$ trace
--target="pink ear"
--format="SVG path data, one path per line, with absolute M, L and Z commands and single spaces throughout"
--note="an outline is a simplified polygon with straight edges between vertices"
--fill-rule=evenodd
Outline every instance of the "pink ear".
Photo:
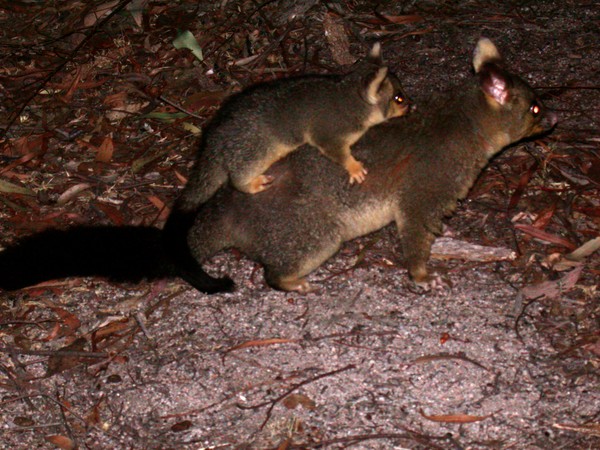
M 483 91 L 501 105 L 506 103 L 508 96 L 508 83 L 505 77 L 500 71 L 496 70 L 492 67 L 488 67 L 480 72 L 480 84 Z

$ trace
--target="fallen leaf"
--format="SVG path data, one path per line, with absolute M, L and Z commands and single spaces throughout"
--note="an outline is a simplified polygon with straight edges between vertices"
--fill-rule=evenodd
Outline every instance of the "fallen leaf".
M 282 443 L 278 445 L 277 450 L 287 450 L 290 446 L 292 443 L 292 438 L 286 438 Z
M 75 198 L 82 192 L 90 188 L 92 186 L 87 183 L 79 183 L 69 188 L 62 193 L 57 200 L 57 205 L 63 205 Z
M 81 356 L 51 355 L 48 360 L 48 368 L 46 374 L 46 378 L 74 367 L 80 364 L 82 358 Z M 59 349 L 59 351 L 67 351 L 80 352 L 84 351 L 85 346 L 87 342 L 85 338 L 80 337 L 70 344 Z
M 127 9 L 130 13 L 137 27 L 142 28 L 143 24 L 143 13 L 147 3 L 148 3 L 148 0 L 133 0 L 127 7 Z
M 200 135 L 201 133 L 201 128 L 200 128 L 193 124 L 189 122 L 183 122 L 181 125 L 184 130 L 190 132 L 195 135 Z
M 73 335 L 78 330 L 81 325 L 80 320 L 73 314 L 62 308 L 56 307 L 50 302 L 45 302 L 49 308 L 53 309 L 53 312 L 59 316 L 60 320 L 56 321 L 51 331 L 46 337 L 42 339 L 45 342 L 49 342 L 58 338 Z
M 160 151 L 146 156 L 134 160 L 131 166 L 131 171 L 135 174 L 139 173 L 145 166 L 155 160 L 160 158 L 169 152 L 169 150 Z
M 524 296 L 529 299 L 544 297 L 550 299 L 554 299 L 564 292 L 566 292 L 574 287 L 580 276 L 584 266 L 580 266 L 569 272 L 558 280 L 546 281 L 533 285 L 524 287 L 521 291 Z
M 539 229 L 531 225 L 523 224 L 515 224 L 514 227 L 519 230 L 539 240 L 552 243 L 558 245 L 565 247 L 573 251 L 577 246 L 567 239 L 566 239 L 547 232 Z
M 98 149 L 96 156 L 96 161 L 106 163 L 110 162 L 112 158 L 114 151 L 114 145 L 112 135 L 108 135 L 110 136 L 105 137 Z
M 112 0 L 99 5 L 98 5 L 84 17 L 83 21 L 84 27 L 90 27 L 96 24 L 96 22 L 105 16 L 109 14 L 112 10 L 120 2 L 117 0 Z
M 183 106 L 190 111 L 199 111 L 210 108 L 218 107 L 231 93 L 230 88 L 225 90 L 211 91 L 202 91 L 194 93 L 185 99 Z
M 301 394 L 292 394 L 284 398 L 282 402 L 285 407 L 289 409 L 295 409 L 299 405 L 303 406 L 306 410 L 316 410 L 316 403 L 311 399 L 305 395 Z
M 13 423 L 18 426 L 21 427 L 29 427 L 34 426 L 36 422 L 32 419 L 28 417 L 20 416 L 18 416 L 13 419 Z
M 35 194 L 34 192 L 28 189 L 11 183 L 0 178 L 0 192 L 26 195 L 30 196 L 34 196 Z
M 185 421 L 178 422 L 171 426 L 171 431 L 176 432 L 180 432 L 185 431 L 189 429 L 193 426 L 192 422 L 188 420 L 183 420 Z
M 45 437 L 46 441 L 47 441 L 58 447 L 63 450 L 72 450 L 76 448 L 75 443 L 69 438 L 65 436 L 61 435 L 50 435 Z
M 416 358 L 414 361 L 415 364 L 420 364 L 434 361 L 445 360 L 461 360 L 472 364 L 478 367 L 489 371 L 489 369 L 480 363 L 464 355 L 460 354 L 438 354 L 436 355 L 427 355 L 420 357 Z
M 61 325 L 65 328 L 63 336 L 68 336 L 74 334 L 78 330 L 81 325 L 81 322 L 77 316 L 66 310 L 62 308 L 53 306 L 52 307 L 53 312 L 59 316 L 61 320 Z
M 173 46 L 177 49 L 185 48 L 190 50 L 198 60 L 203 61 L 203 55 L 202 50 L 196 39 L 192 33 L 188 30 L 181 32 L 173 42 Z
M 394 16 L 381 14 L 386 20 L 395 24 L 410 24 L 423 21 L 423 17 L 418 15 L 398 15 Z
M 184 112 L 178 111 L 180 112 L 167 112 L 155 111 L 147 114 L 142 115 L 141 117 L 154 119 L 162 121 L 166 123 L 173 123 L 175 120 L 187 117 L 189 115 Z
M 156 196 L 152 195 L 148 195 L 150 196 L 147 196 L 148 200 L 159 210 L 161 210 L 165 208 L 165 203 L 160 199 Z
M 463 414 L 437 415 L 427 415 L 420 409 L 420 414 L 425 418 L 431 421 L 437 422 L 450 423 L 471 423 L 481 421 L 492 417 L 492 414 L 484 416 L 480 416 Z
M 299 340 L 296 339 L 278 338 L 269 338 L 271 339 L 257 340 L 251 340 L 235 346 L 226 351 L 226 353 L 237 350 L 252 347 L 256 347 L 267 346 L 277 344 L 291 343 L 295 343 Z
M 596 436 L 600 436 L 600 424 L 573 425 L 565 424 L 554 424 L 553 427 L 560 429 L 579 432 L 588 434 Z
M 98 343 L 111 336 L 115 333 L 118 337 L 120 332 L 124 331 L 129 329 L 131 325 L 128 318 L 123 318 L 109 323 L 106 325 L 96 330 L 92 334 L 92 348 L 95 349 Z
M 103 401 L 104 400 L 100 400 L 99 402 L 94 405 L 90 411 L 85 417 L 85 422 L 88 427 L 91 426 L 95 426 L 100 424 L 101 423 L 100 412 L 100 406 Z
M 588 256 L 597 251 L 600 247 L 600 237 L 598 237 L 588 241 L 579 247 L 569 254 L 564 257 L 572 261 L 581 261 Z

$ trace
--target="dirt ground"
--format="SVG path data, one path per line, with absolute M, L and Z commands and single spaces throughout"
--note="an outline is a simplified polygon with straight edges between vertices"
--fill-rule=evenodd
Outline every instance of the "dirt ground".
M 17 1 L 0 3 L 0 231 L 3 243 L 45 228 L 81 223 L 162 225 L 189 172 L 201 127 L 228 94 L 250 84 L 282 76 L 340 71 L 379 39 L 386 58 L 418 108 L 470 75 L 471 54 L 479 36 L 492 38 L 512 68 L 540 91 L 546 105 L 556 110 L 561 120 L 552 135 L 509 148 L 492 161 L 443 231 L 463 249 L 474 243 L 513 252 L 514 259 L 438 257 L 430 265 L 450 281 L 449 289 L 422 294 L 414 291 L 405 271 L 393 226 L 351 242 L 309 278 L 318 290 L 307 295 L 277 292 L 265 285 L 260 267 L 233 250 L 218 255 L 206 265 L 212 272 L 229 274 L 238 283 L 235 293 L 206 296 L 177 280 L 134 285 L 112 284 L 97 278 L 59 280 L 0 296 L 0 448 L 177 449 L 600 449 L 600 258 L 594 248 L 600 230 L 600 7 L 592 0 L 491 2 L 481 0 L 382 2 L 360 1 L 158 1 L 146 2 Z M 191 31 L 203 55 L 173 45 L 178 32 Z M 586 243 L 583 257 L 563 258 Z

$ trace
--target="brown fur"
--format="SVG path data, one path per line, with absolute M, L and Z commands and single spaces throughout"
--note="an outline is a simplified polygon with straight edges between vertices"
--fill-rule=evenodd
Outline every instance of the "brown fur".
M 354 153 L 369 166 L 369 176 L 361 186 L 350 186 L 342 168 L 307 148 L 294 153 L 278 163 L 268 173 L 275 179 L 269 190 L 253 196 L 229 188 L 221 190 L 199 210 L 188 236 L 188 243 L 196 259 L 202 261 L 223 248 L 236 247 L 264 266 L 267 283 L 279 289 L 305 291 L 310 288 L 304 277 L 337 252 L 343 242 L 379 229 L 392 221 L 396 223 L 411 277 L 421 285 L 430 281 L 426 267 L 432 242 L 442 227 L 442 218 L 453 212 L 458 199 L 464 198 L 472 184 L 489 159 L 506 145 L 550 129 L 556 124 L 556 115 L 544 109 L 534 92 L 523 80 L 501 68 L 498 51 L 488 39 L 482 39 L 478 44 L 474 59 L 479 80 L 457 89 L 457 94 L 441 100 L 425 113 L 387 122 L 371 129 L 354 147 Z M 532 104 L 541 107 L 538 114 L 533 113 Z
M 352 156 L 350 148 L 370 127 L 387 119 L 405 114 L 408 110 L 408 103 L 400 91 L 399 81 L 383 65 L 379 44 L 376 44 L 365 61 L 349 74 L 342 76 L 308 76 L 280 80 L 251 87 L 232 97 L 225 103 L 205 130 L 197 161 L 192 170 L 189 180 L 175 207 L 180 213 L 193 211 L 212 196 L 218 188 L 229 181 L 238 190 L 253 194 L 264 191 L 273 180 L 263 174 L 272 164 L 307 142 L 319 149 L 325 156 L 345 168 L 350 176 L 350 183 L 362 183 L 367 172 L 363 165 Z

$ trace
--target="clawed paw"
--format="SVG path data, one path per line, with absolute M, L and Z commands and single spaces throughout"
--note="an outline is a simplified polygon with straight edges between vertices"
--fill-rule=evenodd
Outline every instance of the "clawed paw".
M 278 284 L 280 289 L 287 291 L 294 291 L 302 294 L 306 294 L 312 291 L 312 287 L 310 283 L 304 278 L 288 278 L 290 279 L 281 280 Z
M 451 283 L 436 273 L 435 275 L 426 275 L 417 279 L 413 279 L 412 283 L 413 285 L 411 290 L 416 293 L 422 294 L 432 292 L 436 292 L 440 293 L 450 291 L 451 287 Z
M 360 184 L 365 181 L 368 172 L 361 162 L 354 160 L 346 164 L 346 169 L 350 175 L 350 185 L 355 183 Z
M 259 175 L 250 182 L 248 192 L 254 194 L 261 192 L 271 187 L 274 177 L 267 175 Z

